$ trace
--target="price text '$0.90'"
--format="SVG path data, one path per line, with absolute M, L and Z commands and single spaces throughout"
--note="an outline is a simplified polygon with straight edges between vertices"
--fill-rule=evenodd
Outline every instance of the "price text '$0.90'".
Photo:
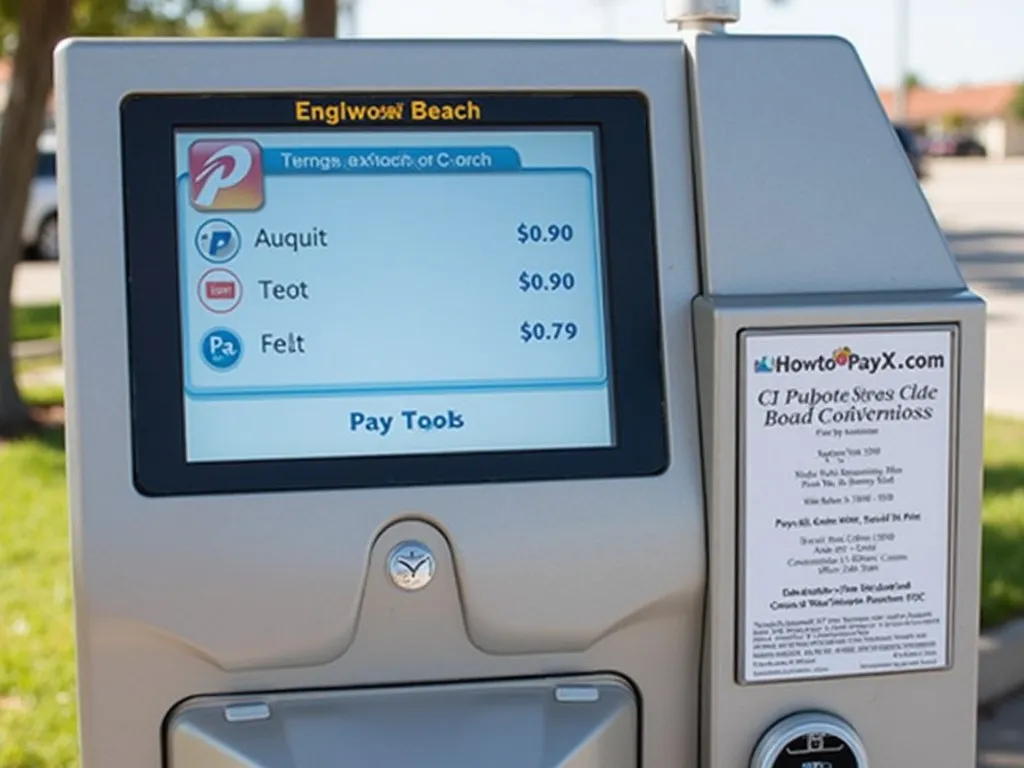
M 520 244 L 530 244 L 566 242 L 571 241 L 574 235 L 573 227 L 568 224 L 551 224 L 544 226 L 534 224 L 520 223 L 517 228 L 517 239 Z
M 519 289 L 524 292 L 565 291 L 570 291 L 575 287 L 576 279 L 572 272 L 553 272 L 546 274 L 523 271 L 519 277 Z

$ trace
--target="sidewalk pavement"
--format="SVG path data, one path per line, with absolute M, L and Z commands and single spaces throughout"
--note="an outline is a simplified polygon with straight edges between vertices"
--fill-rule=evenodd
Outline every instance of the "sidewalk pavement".
M 1015 697 L 988 711 L 984 708 L 979 712 L 978 733 L 978 755 L 977 768 L 1024 768 L 1024 697 Z
M 41 339 L 34 340 L 14 342 L 12 349 L 13 357 L 17 360 L 27 360 L 51 358 L 59 358 L 62 354 L 62 348 L 60 339 Z

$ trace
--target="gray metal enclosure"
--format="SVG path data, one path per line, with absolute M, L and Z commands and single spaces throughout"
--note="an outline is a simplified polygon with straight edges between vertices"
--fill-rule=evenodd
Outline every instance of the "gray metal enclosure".
M 977 651 L 984 304 L 968 291 L 853 49 L 843 39 L 690 34 L 682 48 L 677 41 L 417 41 L 273 42 L 72 40 L 59 46 L 56 59 L 68 425 L 67 437 L 74 562 L 83 768 L 387 766 L 585 768 L 783 765 L 766 746 L 751 763 L 763 734 L 788 715 L 820 711 L 864 742 L 855 765 L 962 768 L 973 763 Z M 666 467 L 645 475 L 253 492 L 146 495 L 137 486 L 138 445 L 131 405 L 140 357 L 130 353 L 130 326 L 165 321 L 178 305 L 130 300 L 126 229 L 122 108 L 130 96 L 500 93 L 551 95 L 640 94 L 645 105 L 654 211 L 648 234 L 655 247 Z M 798 534 L 787 522 L 783 486 L 796 450 L 825 451 L 823 423 L 761 432 L 756 389 L 769 379 L 780 393 L 795 390 L 793 411 L 766 419 L 833 418 L 839 452 L 878 449 L 881 471 L 901 478 L 866 490 L 857 515 L 811 515 L 813 535 L 877 537 L 875 570 L 833 576 L 827 565 L 787 566 Z M 771 611 L 799 622 L 904 623 L 844 652 L 831 634 L 804 638 L 828 654 L 792 671 L 753 676 L 753 634 Z M 755 375 L 757 343 L 813 344 L 821 337 L 821 390 L 905 392 L 906 406 L 845 405 L 834 418 L 797 401 L 819 386 L 787 362 Z M 870 604 L 757 602 L 778 583 L 787 590 L 860 589 Z M 844 732 L 810 717 L 807 733 L 845 739 Z M 891 371 L 869 371 L 869 359 L 910 360 Z M 914 435 L 936 450 L 917 458 Z M 877 431 L 850 426 L 854 411 Z

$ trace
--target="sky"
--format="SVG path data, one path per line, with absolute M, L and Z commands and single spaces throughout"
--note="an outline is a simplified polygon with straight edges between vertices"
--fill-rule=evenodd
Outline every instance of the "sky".
M 473 36 L 530 37 L 565 36 L 666 37 L 674 32 L 662 19 L 662 0 L 358 0 L 358 34 L 373 37 L 454 37 Z M 940 87 L 998 81 L 1024 81 L 1024 0 L 910 0 L 909 69 L 929 85 Z M 884 87 L 896 82 L 899 69 L 896 50 L 896 0 L 788 0 L 782 7 L 765 0 L 742 0 L 742 20 L 729 29 L 736 33 L 837 34 L 854 43 L 873 82 Z M 239 0 L 242 7 L 255 8 L 267 5 L 267 0 Z M 302 0 L 279 0 L 284 6 L 297 11 Z

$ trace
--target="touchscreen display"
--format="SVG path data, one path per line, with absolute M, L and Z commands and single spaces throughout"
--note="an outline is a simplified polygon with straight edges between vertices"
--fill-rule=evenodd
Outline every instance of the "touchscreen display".
M 455 131 L 175 131 L 186 460 L 190 462 L 611 447 L 616 442 L 610 387 L 596 129 L 552 129 Z

